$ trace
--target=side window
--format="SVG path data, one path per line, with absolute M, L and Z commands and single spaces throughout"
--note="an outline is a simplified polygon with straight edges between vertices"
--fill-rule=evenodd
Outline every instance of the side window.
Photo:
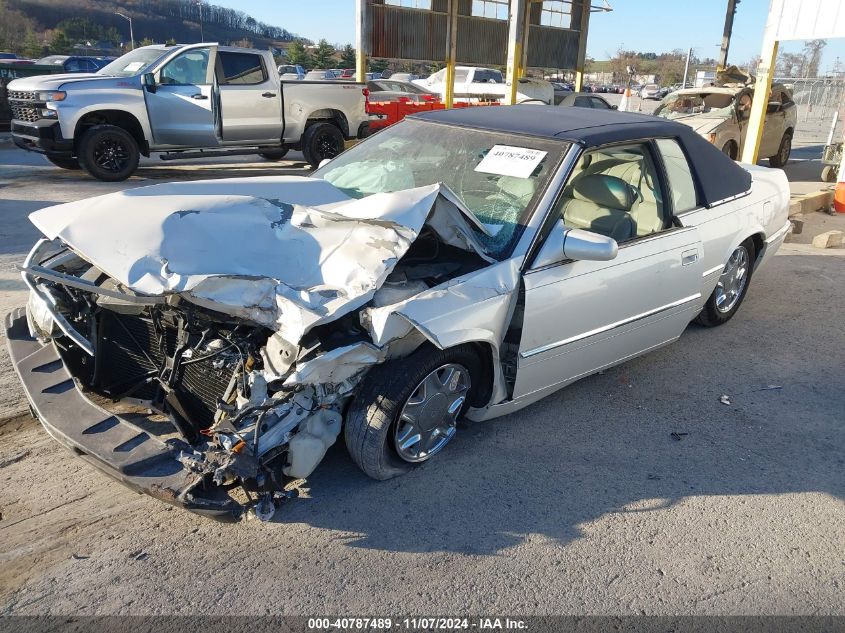
M 686 157 L 676 140 L 669 139 L 658 139 L 656 142 L 666 169 L 674 212 L 678 213 L 692 209 L 698 206 L 695 185 Z
M 590 98 L 588 97 L 579 96 L 574 99 L 574 106 L 579 107 L 592 108 L 592 104 Z
M 181 54 L 166 64 L 162 69 L 160 75 L 160 83 L 172 85 L 203 85 L 208 83 L 207 74 L 210 53 L 210 49 L 192 49 Z
M 599 98 L 593 97 L 591 99 L 593 109 L 610 109 L 606 102 Z
M 655 164 L 647 144 L 632 144 L 601 149 L 583 154 L 564 190 L 558 205 L 558 210 L 565 224 L 570 227 L 592 231 L 612 238 L 620 243 L 659 232 L 669 227 L 663 196 Z
M 65 70 L 72 73 L 76 72 L 80 72 L 84 70 L 81 66 L 80 60 L 74 59 L 70 59 L 66 64 Z
M 220 61 L 218 73 L 218 80 L 221 85 L 251 85 L 263 83 L 267 78 L 262 58 L 259 54 L 220 51 L 217 56 Z

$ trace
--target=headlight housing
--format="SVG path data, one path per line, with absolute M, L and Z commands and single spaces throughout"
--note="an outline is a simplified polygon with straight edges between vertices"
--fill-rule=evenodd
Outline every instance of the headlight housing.
M 37 100 L 43 102 L 54 102 L 63 101 L 66 99 L 67 93 L 64 91 L 39 91 L 37 94 Z

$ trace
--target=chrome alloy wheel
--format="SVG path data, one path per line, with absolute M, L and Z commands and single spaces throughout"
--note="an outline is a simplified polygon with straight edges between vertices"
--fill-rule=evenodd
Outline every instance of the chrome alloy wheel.
M 745 246 L 739 246 L 731 255 L 717 284 L 715 298 L 716 309 L 723 314 L 731 311 L 737 303 L 743 292 L 748 280 L 749 266 L 749 257 Z
M 404 405 L 395 425 L 394 442 L 396 450 L 401 459 L 413 463 L 423 462 L 441 450 L 455 434 L 457 418 L 462 409 L 471 384 L 469 371 L 463 366 L 458 364 L 446 364 L 429 373 L 414 389 Z

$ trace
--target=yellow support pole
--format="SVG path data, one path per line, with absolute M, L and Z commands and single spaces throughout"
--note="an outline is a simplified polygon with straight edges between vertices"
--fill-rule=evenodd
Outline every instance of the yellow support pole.
M 368 0 L 356 0 L 356 81 L 362 83 L 366 81 L 368 45 L 369 41 L 368 17 L 367 13 L 368 5 Z
M 591 0 L 582 0 L 578 51 L 576 63 L 575 82 L 574 88 L 575 92 L 581 92 L 583 87 L 586 56 L 586 52 L 590 12 Z
M 523 58 L 523 48 L 526 31 L 526 10 L 527 0 L 511 0 L 510 5 L 508 42 L 505 105 L 513 105 L 517 102 L 518 82 L 521 72 L 520 64 Z
M 775 66 L 779 41 L 775 39 L 777 22 L 779 18 L 774 11 L 770 11 L 763 38 L 763 44 L 761 54 L 761 60 L 758 66 L 753 98 L 750 114 L 744 136 L 741 140 L 741 161 L 747 163 L 756 164 L 758 156 L 768 102 Z
M 446 56 L 445 63 L 446 67 L 445 80 L 445 89 L 444 102 L 446 108 L 452 108 L 454 100 L 454 90 L 457 40 L 457 30 L 458 0 L 449 0 L 448 5 L 446 46 Z

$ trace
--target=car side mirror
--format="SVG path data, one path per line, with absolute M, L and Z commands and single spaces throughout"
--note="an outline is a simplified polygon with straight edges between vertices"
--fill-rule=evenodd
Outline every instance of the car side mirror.
M 149 93 L 155 93 L 157 89 L 157 86 L 154 73 L 144 73 L 142 76 L 142 83 Z
M 617 110 L 618 109 L 618 105 L 617 105 L 614 104 L 609 107 L 613 110 Z
M 540 268 L 558 263 L 567 260 L 608 261 L 613 259 L 617 256 L 618 250 L 617 242 L 611 238 L 585 230 L 568 228 L 563 221 L 558 219 L 544 243 L 534 262 L 533 268 Z

